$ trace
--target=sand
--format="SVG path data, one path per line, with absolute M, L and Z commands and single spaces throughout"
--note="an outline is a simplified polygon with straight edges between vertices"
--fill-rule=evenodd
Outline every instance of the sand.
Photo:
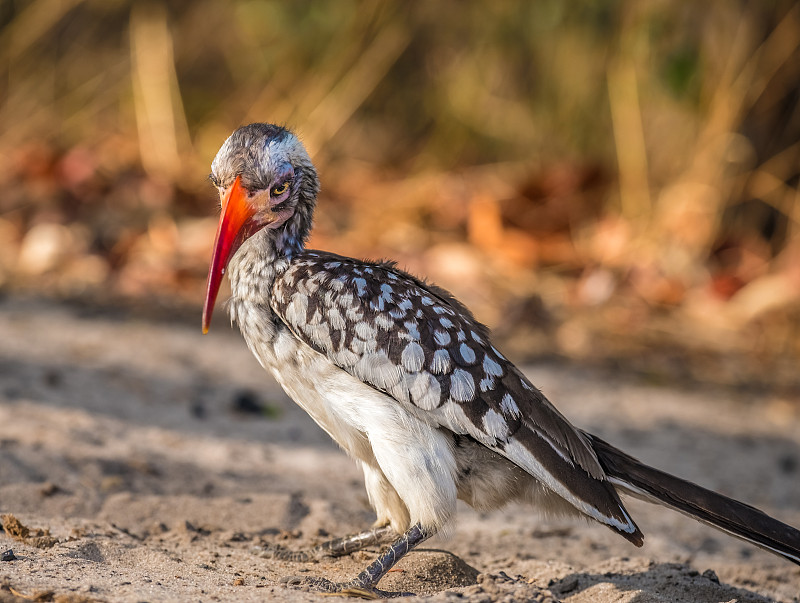
M 376 556 L 375 548 L 342 558 L 300 563 L 264 558 L 260 551 L 278 545 L 299 551 L 329 538 L 362 530 L 373 521 L 358 468 L 279 389 L 250 356 L 239 334 L 220 321 L 205 338 L 199 334 L 199 316 L 156 321 L 71 308 L 37 300 L 0 300 L 0 512 L 7 529 L 0 533 L 0 553 L 12 550 L 14 559 L 0 561 L 0 601 L 330 601 L 318 593 L 299 591 L 286 584 L 286 577 L 313 575 L 341 581 L 354 576 Z M 463 506 L 449 539 L 436 538 L 411 554 L 380 582 L 383 589 L 434 601 L 695 602 L 800 601 L 800 567 L 667 510 L 631 500 L 629 508 L 647 537 L 639 550 L 600 525 L 542 518 L 531 508 L 516 505 L 483 515 Z M 643 460 L 750 503 L 793 525 L 800 526 L 800 416 L 797 403 L 774 395 L 707 388 L 653 387 L 612 374 L 555 364 L 526 366 L 527 373 L 570 419 Z

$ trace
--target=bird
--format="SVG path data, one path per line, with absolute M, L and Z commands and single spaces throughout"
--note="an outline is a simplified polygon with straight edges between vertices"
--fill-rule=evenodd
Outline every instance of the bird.
M 301 139 L 287 127 L 260 122 L 239 127 L 222 145 L 212 162 L 210 180 L 219 191 L 221 211 L 209 268 L 202 320 L 203 334 L 208 332 L 221 281 L 227 274 L 232 288 L 227 310 L 256 358 L 292 399 L 362 467 L 368 498 L 377 518 L 371 529 L 321 545 L 310 554 L 341 555 L 388 540 L 376 559 L 351 581 L 336 584 L 322 577 L 303 578 L 304 585 L 320 591 L 377 590 L 379 581 L 403 556 L 436 533 L 446 533 L 455 516 L 459 498 L 478 510 L 494 510 L 514 501 L 529 503 L 549 515 L 586 517 L 604 525 L 633 544 L 642 547 L 644 535 L 622 502 L 621 494 L 663 505 L 800 564 L 800 531 L 748 505 L 642 463 L 598 437 L 573 425 L 492 342 L 489 330 L 448 291 L 404 271 L 390 261 L 364 261 L 306 247 L 321 181 Z M 287 559 L 307 559 L 309 554 L 284 552 Z

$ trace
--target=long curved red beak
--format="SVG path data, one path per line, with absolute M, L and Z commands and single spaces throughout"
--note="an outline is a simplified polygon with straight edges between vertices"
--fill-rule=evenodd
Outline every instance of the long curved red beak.
M 233 183 L 224 193 L 222 200 L 222 210 L 214 244 L 213 253 L 207 279 L 207 289 L 202 318 L 202 329 L 204 334 L 208 332 L 214 307 L 222 279 L 230 259 L 246 239 L 253 234 L 247 226 L 255 214 L 255 210 L 247 200 L 247 195 L 241 185 L 240 178 L 238 175 Z

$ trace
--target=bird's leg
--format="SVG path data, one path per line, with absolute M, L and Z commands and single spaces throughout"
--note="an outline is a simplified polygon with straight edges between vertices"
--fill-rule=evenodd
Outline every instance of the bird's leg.
M 309 550 L 303 551 L 293 551 L 287 550 L 278 545 L 270 545 L 263 547 L 260 556 L 267 558 L 285 561 L 306 562 L 320 559 L 324 557 L 337 557 L 344 556 L 382 542 L 395 533 L 390 526 L 382 526 L 355 534 L 327 541 Z
M 386 573 L 403 557 L 434 533 L 425 529 L 419 524 L 415 524 L 395 541 L 373 562 L 353 580 L 343 583 L 334 583 L 324 578 L 308 577 L 294 577 L 284 580 L 287 585 L 297 587 L 305 587 L 315 590 L 328 592 L 355 593 L 367 591 L 379 594 L 386 594 L 376 588 L 377 584 Z
M 420 524 L 415 524 L 394 542 L 373 562 L 352 581 L 352 586 L 364 588 L 374 587 L 385 574 L 403 557 L 421 543 L 433 534 L 424 530 Z
M 345 556 L 373 545 L 378 544 L 390 536 L 395 534 L 394 530 L 388 526 L 384 526 L 364 531 L 356 534 L 330 540 L 319 545 L 315 550 L 319 550 L 323 555 L 334 557 Z

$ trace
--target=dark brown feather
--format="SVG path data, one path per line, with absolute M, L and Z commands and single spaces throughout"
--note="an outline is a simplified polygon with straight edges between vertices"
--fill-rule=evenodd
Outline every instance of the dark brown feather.
M 584 432 L 592 444 L 606 473 L 630 493 L 648 499 L 652 499 L 703 522 L 778 554 L 800 566 L 800 531 L 769 516 L 756 508 L 649 466 L 612 446 L 596 436 Z

